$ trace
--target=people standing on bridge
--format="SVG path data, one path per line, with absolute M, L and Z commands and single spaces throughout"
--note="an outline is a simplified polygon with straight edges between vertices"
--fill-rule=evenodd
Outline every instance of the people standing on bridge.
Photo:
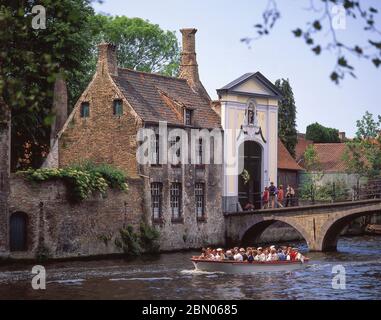
M 270 204 L 270 208 L 275 208 L 276 196 L 278 192 L 278 191 L 275 185 L 274 186 L 274 182 L 271 182 L 270 185 L 269 190 Z
M 286 191 L 286 205 L 284 206 L 288 207 L 289 205 L 292 206 L 293 206 L 293 199 L 295 195 L 295 192 L 291 185 L 288 185 Z
M 267 187 L 265 187 L 265 189 L 263 193 L 262 199 L 263 205 L 263 209 L 267 209 L 269 206 L 269 188 Z
M 283 209 L 284 194 L 283 185 L 279 185 L 277 197 L 277 203 L 278 207 L 282 207 Z

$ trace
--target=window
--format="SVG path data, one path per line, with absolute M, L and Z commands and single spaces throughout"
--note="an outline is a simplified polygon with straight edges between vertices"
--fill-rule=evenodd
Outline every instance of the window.
M 152 210 L 153 220 L 156 221 L 161 219 L 162 211 L 162 184 L 157 182 L 153 182 L 155 183 L 151 183 L 151 196 Z
M 116 99 L 115 101 L 114 99 L 113 106 L 113 114 L 116 116 L 122 116 L 123 114 L 123 103 L 121 99 Z
M 80 115 L 82 118 L 86 118 L 89 117 L 90 111 L 90 109 L 89 102 L 82 102 L 80 110 Z
M 159 136 L 160 135 L 156 134 L 153 140 L 151 137 L 151 165 L 159 165 Z
M 203 162 L 203 142 L 202 138 L 199 138 L 197 146 L 197 164 L 202 164 Z
M 192 110 L 188 109 L 185 109 L 185 114 L 184 119 L 185 125 L 191 125 L 192 123 L 192 112 L 193 114 Z
M 172 219 L 180 219 L 181 217 L 181 198 L 182 192 L 180 183 L 172 183 L 170 187 L 170 206 L 172 214 Z
M 177 148 L 175 153 L 172 153 L 170 154 L 171 158 L 171 164 L 174 165 L 180 165 L 181 161 L 181 157 L 180 159 L 181 153 L 181 148 L 179 144 L 180 140 L 180 137 L 178 136 L 173 136 L 175 137 L 171 137 L 170 142 L 169 141 L 171 150 L 172 152 L 172 147 L 176 146 Z
M 205 188 L 203 183 L 196 183 L 195 186 L 195 195 L 196 207 L 196 211 L 197 219 L 204 219 L 205 217 L 205 192 Z

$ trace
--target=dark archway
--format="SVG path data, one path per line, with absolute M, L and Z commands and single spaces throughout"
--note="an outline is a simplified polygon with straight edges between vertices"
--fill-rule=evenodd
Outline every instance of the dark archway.
M 363 213 L 355 213 L 357 214 L 352 214 L 344 217 L 332 223 L 332 224 L 322 230 L 326 230 L 324 236 L 322 243 L 322 251 L 336 251 L 337 249 L 337 244 L 341 234 L 346 226 L 347 226 L 356 219 L 364 216 L 368 216 L 372 214 L 370 213 L 365 214 Z
M 27 251 L 27 235 L 28 221 L 28 217 L 26 213 L 22 212 L 16 212 L 11 215 L 10 220 L 10 251 Z
M 243 155 L 243 160 L 244 168 L 249 174 L 250 179 L 246 182 L 242 175 L 243 174 L 239 175 L 238 180 L 238 191 L 239 201 L 242 208 L 244 208 L 249 202 L 254 205 L 256 209 L 261 209 L 261 199 L 262 163 L 262 147 L 257 143 L 253 141 L 246 141 L 240 145 L 239 148 L 244 148 L 243 153 L 241 149 L 238 154 Z
M 241 241 L 241 245 L 244 246 L 251 246 L 256 244 L 260 242 L 260 238 L 267 228 L 268 228 L 272 225 L 277 222 L 281 222 L 285 225 L 289 226 L 290 227 L 296 231 L 300 237 L 304 239 L 308 246 L 308 241 L 306 233 L 299 228 L 298 228 L 283 221 L 282 221 L 274 219 L 270 220 L 266 220 L 259 222 L 255 224 L 246 231 L 242 237 Z

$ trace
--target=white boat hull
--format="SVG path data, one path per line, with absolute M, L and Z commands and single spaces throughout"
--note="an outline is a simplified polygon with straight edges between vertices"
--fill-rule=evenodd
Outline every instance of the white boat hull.
M 244 274 L 264 272 L 272 272 L 287 271 L 291 271 L 303 268 L 307 265 L 308 261 L 309 260 L 305 260 L 303 264 L 301 261 L 287 261 L 265 262 L 256 262 L 250 263 L 246 262 L 224 261 L 211 261 L 207 260 L 191 259 L 196 269 L 197 270 L 211 272 L 221 272 L 235 274 Z

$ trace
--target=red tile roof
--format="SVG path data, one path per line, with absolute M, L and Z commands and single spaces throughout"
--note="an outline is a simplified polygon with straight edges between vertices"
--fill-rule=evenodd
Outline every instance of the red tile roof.
M 295 160 L 288 151 L 279 138 L 278 139 L 278 169 L 289 170 L 299 171 L 300 170 L 305 170 L 300 166 L 299 166 Z
M 318 160 L 320 164 L 322 172 L 345 172 L 346 168 L 346 165 L 342 158 L 344 154 L 346 146 L 345 143 L 315 143 L 314 147 L 318 156 Z
M 297 138 L 297 144 L 295 148 L 295 155 L 296 161 L 299 161 L 303 159 L 304 153 L 308 146 L 308 145 L 313 144 L 313 141 L 309 140 L 308 141 L 305 137 L 305 134 L 302 134 L 298 133 Z

